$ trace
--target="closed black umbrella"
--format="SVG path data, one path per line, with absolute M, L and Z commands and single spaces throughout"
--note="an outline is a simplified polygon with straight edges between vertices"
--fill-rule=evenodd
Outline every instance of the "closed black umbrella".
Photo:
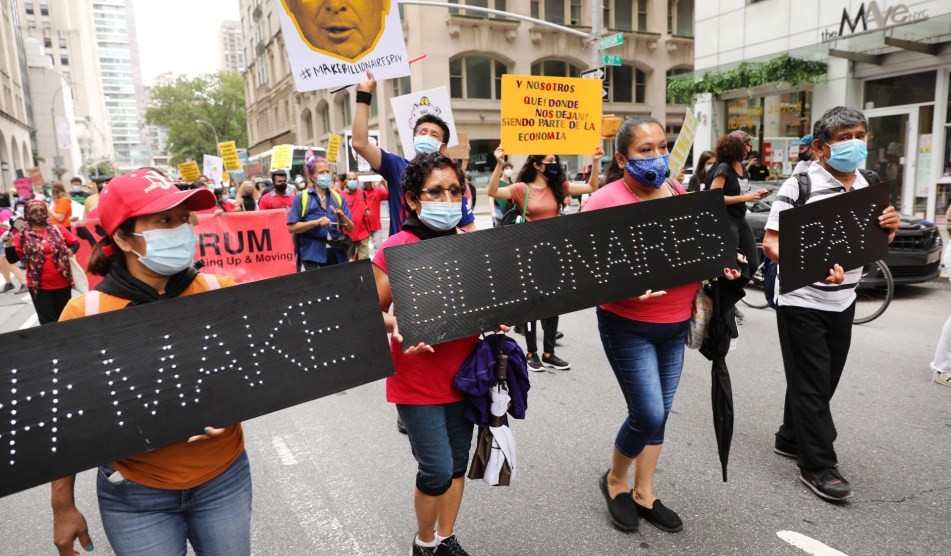
M 713 310 L 700 351 L 705 357 L 712 361 L 711 378 L 711 391 L 714 431 L 716 437 L 724 482 L 727 482 L 727 467 L 734 426 L 734 415 L 732 385 L 725 359 L 730 347 L 731 339 L 738 337 L 735 315 L 735 304 L 745 295 L 744 286 L 749 280 L 747 273 L 748 267 L 744 262 L 741 276 L 734 280 L 719 278 L 704 286 L 713 301 Z

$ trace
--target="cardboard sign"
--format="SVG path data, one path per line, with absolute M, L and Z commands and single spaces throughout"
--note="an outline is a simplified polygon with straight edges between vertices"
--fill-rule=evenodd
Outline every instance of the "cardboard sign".
M 394 372 L 369 260 L 308 272 L 134 307 L 2 335 L 3 345 L 16 345 L 0 363 L 0 437 L 4 456 L 0 461 L 0 497 L 115 460 L 128 457 L 200 434 L 206 425 L 226 426 L 386 377 Z
M 40 167 L 32 167 L 27 170 L 27 172 L 32 181 L 32 185 L 44 185 L 45 183 Z
M 458 132 L 458 145 L 451 147 L 447 147 L 444 153 L 447 157 L 458 160 L 468 160 L 470 155 L 470 146 L 468 133 L 462 132 Z
M 344 135 L 346 146 L 347 156 L 345 173 L 354 172 L 363 173 L 373 171 L 369 163 L 365 159 L 358 155 L 352 145 L 352 130 L 346 130 Z M 375 145 L 380 146 L 380 130 L 368 130 L 368 140 Z
M 887 231 L 878 226 L 878 218 L 889 204 L 889 187 L 886 182 L 855 190 L 779 212 L 780 242 L 780 293 L 787 293 L 824 279 L 835 264 L 839 264 L 846 270 L 859 268 L 868 263 L 885 258 L 888 252 Z
M 366 70 L 371 70 L 377 80 L 388 79 L 410 75 L 409 64 L 396 0 L 364 0 L 348 3 L 346 8 L 325 7 L 324 3 L 311 0 L 274 0 L 297 90 L 301 92 L 335 88 L 366 81 Z
M 219 152 L 223 161 L 224 169 L 230 172 L 243 170 L 238 153 L 235 141 L 226 141 L 218 144 Z
M 32 197 L 32 192 L 33 184 L 31 178 L 27 177 L 18 178 L 14 181 L 14 185 L 18 196 L 22 198 L 28 198 Z
M 450 130 L 448 147 L 456 146 L 459 142 L 452 113 L 449 94 L 446 87 L 440 87 L 391 98 L 391 104 L 404 153 L 407 158 L 413 158 L 415 155 L 413 131 L 419 118 L 424 115 L 434 115 L 445 121 Z
M 194 228 L 199 241 L 196 250 L 196 259 L 206 263 L 201 271 L 232 276 L 242 283 L 277 277 L 295 272 L 293 238 L 286 228 L 287 214 L 283 209 L 212 215 L 199 215 L 199 224 Z M 80 247 L 76 254 L 77 261 L 85 270 L 94 245 L 105 233 L 98 220 L 84 220 L 73 224 L 74 233 L 81 239 Z M 90 287 L 95 287 L 103 278 L 86 273 Z
M 221 157 L 205 154 L 203 160 L 203 174 L 208 177 L 211 182 L 209 185 L 219 185 L 222 181 L 223 166 Z
M 328 141 L 327 158 L 328 162 L 333 163 L 337 163 L 339 155 L 339 149 L 341 141 L 341 137 L 336 134 L 331 134 Z
M 600 81 L 591 79 L 530 76 L 504 74 L 502 78 L 502 94 L 501 113 L 502 119 L 501 142 L 507 154 L 592 154 L 601 143 L 600 131 L 602 106 Z
M 698 122 L 692 111 L 688 110 L 685 116 L 680 133 L 675 143 L 670 155 L 669 164 L 670 175 L 676 177 L 684 167 L 689 152 L 693 144 Z
M 196 161 L 190 161 L 184 163 L 178 164 L 178 169 L 184 182 L 193 182 L 198 180 L 202 176 Z
M 725 267 L 736 267 L 736 246 L 720 190 L 701 195 L 687 195 L 445 237 L 387 248 L 386 258 L 395 311 L 405 345 L 436 344 L 494 329 L 500 324 L 525 322 L 641 295 L 648 289 L 659 290 L 719 276 Z
M 273 172 L 277 170 L 290 170 L 292 165 L 293 149 L 293 145 L 279 145 L 272 148 L 271 159 L 270 172 Z

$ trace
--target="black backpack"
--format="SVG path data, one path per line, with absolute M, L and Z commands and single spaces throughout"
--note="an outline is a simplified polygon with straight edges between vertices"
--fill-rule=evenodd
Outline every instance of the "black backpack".
M 799 188 L 798 198 L 794 200 L 792 204 L 796 207 L 804 205 L 808 200 L 811 194 L 811 180 L 806 172 L 793 175 L 798 180 Z M 875 171 L 864 169 L 858 169 L 869 185 L 877 184 L 882 182 L 880 177 Z

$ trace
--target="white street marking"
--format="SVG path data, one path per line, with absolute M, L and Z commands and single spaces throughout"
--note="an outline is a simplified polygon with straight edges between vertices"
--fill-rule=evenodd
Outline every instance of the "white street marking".
M 830 547 L 828 545 L 797 532 L 789 531 L 780 531 L 776 533 L 779 538 L 813 556 L 847 556 L 846 554 Z
M 22 330 L 32 327 L 38 323 L 38 315 L 34 314 L 18 328 Z
M 272 439 L 272 443 L 280 459 L 282 464 L 286 466 L 295 465 L 299 463 L 291 450 L 287 445 L 281 436 L 274 436 Z

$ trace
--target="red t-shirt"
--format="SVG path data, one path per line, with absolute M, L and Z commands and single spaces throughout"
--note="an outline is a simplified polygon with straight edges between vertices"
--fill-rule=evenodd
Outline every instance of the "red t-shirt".
M 434 345 L 434 352 L 410 356 L 402 354 L 405 347 L 391 340 L 391 350 L 396 374 L 387 378 L 386 387 L 387 402 L 411 405 L 432 405 L 450 403 L 463 400 L 465 396 L 452 386 L 452 380 L 464 361 L 475 349 L 479 339 L 478 335 Z M 385 250 L 391 246 L 422 241 L 410 232 L 402 231 L 384 241 L 382 248 L 373 259 L 373 263 L 386 274 Z M 394 311 L 398 319 L 397 307 Z
M 365 200 L 365 194 L 364 189 L 360 188 L 352 193 L 345 190 L 340 191 L 341 196 L 345 199 L 350 210 L 351 219 L 354 223 L 354 227 L 353 231 L 348 233 L 349 237 L 354 241 L 361 241 L 369 237 L 370 233 L 368 226 L 368 218 L 366 214 L 368 206 Z
M 381 203 L 389 198 L 389 193 L 387 188 L 383 187 L 374 187 L 369 190 L 364 189 L 367 195 L 366 200 L 370 212 L 369 227 L 370 232 L 382 230 L 381 217 Z
M 691 319 L 692 303 L 700 283 L 692 283 L 672 288 L 666 289 L 666 295 L 642 301 L 632 298 L 602 305 L 601 308 L 631 320 L 654 323 L 676 323 Z M 583 208 L 584 212 L 640 202 L 621 178 L 601 188 L 592 194 Z M 674 180 L 671 180 L 675 194 L 680 195 L 685 193 L 683 186 Z
M 284 209 L 286 212 L 291 206 L 295 197 L 295 195 L 289 191 L 287 195 L 278 195 L 272 190 L 259 199 L 258 207 L 262 210 L 275 209 Z
M 52 254 L 52 246 L 46 239 L 48 235 L 48 230 L 44 230 L 38 233 L 43 239 L 43 248 L 45 257 L 42 270 L 40 288 L 43 290 L 52 290 L 66 288 L 70 287 L 70 281 L 58 271 L 53 261 Z M 79 244 L 79 239 L 62 225 L 56 225 L 62 236 L 67 246 Z M 14 236 L 14 245 L 17 255 L 20 259 L 24 259 L 21 243 L 22 237 L 22 233 Z M 32 279 L 28 270 L 26 273 L 28 287 L 32 287 Z

